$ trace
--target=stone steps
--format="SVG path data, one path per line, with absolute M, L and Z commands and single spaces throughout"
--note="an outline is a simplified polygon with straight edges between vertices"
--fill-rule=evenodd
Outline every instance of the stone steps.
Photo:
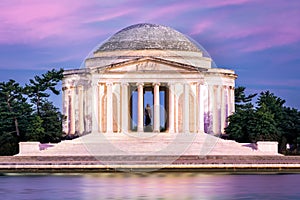
M 96 156 L 105 155 L 183 155 L 262 155 L 269 155 L 267 153 L 252 149 L 234 141 L 221 139 L 207 134 L 171 134 L 165 133 L 155 134 L 151 133 L 133 134 L 129 135 L 118 133 L 120 134 L 113 133 L 115 134 L 89 134 L 76 139 L 63 141 L 38 153 L 40 155 L 46 156 L 55 155 L 65 155 L 69 156 L 76 155 L 98 155 Z

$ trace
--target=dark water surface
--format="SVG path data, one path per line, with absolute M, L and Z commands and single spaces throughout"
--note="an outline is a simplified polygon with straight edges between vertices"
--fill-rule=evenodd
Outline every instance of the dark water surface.
M 85 199 L 89 200 L 102 199 L 300 199 L 300 174 L 254 175 L 205 174 L 201 173 L 161 173 L 139 174 L 113 173 L 105 174 L 78 174 L 68 175 L 64 174 L 60 175 L 18 175 L 0 176 L 0 198 L 4 200 L 13 199 L 28 199 L 32 200 L 39 199 Z

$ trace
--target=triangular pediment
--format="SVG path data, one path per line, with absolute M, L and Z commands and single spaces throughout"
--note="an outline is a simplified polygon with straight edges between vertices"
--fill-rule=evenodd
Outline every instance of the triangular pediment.
M 145 58 L 141 58 L 129 60 L 118 63 L 111 64 L 111 65 L 99 68 L 95 68 L 94 70 L 99 71 L 97 70 L 108 72 L 154 72 L 193 72 L 206 71 L 207 69 L 195 67 L 195 66 L 185 64 L 159 58 L 147 57 Z

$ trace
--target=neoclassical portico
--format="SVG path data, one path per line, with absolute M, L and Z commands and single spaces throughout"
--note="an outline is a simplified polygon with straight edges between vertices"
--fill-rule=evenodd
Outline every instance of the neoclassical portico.
M 227 124 L 227 118 L 234 110 L 234 87 L 236 76 L 232 70 L 215 68 L 211 67 L 212 59 L 203 55 L 203 51 L 182 34 L 168 27 L 150 24 L 139 24 L 123 29 L 114 35 L 94 52 L 93 56 L 85 60 L 85 68 L 65 71 L 63 82 L 63 109 L 66 119 L 63 130 L 68 134 L 76 134 L 81 135 L 89 133 L 118 133 L 123 134 L 128 132 L 137 133 L 146 131 L 145 126 L 145 103 L 151 104 L 152 116 L 151 131 L 155 132 L 176 133 L 201 133 L 222 134 Z

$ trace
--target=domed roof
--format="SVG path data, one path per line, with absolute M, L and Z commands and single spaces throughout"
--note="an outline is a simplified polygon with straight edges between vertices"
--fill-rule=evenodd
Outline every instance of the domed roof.
M 202 52 L 191 40 L 189 40 L 186 36 L 179 32 L 169 27 L 155 24 L 141 23 L 143 24 L 139 24 L 133 25 L 123 29 L 116 33 L 100 46 L 94 53 L 121 50 L 168 50 L 183 51 Z

